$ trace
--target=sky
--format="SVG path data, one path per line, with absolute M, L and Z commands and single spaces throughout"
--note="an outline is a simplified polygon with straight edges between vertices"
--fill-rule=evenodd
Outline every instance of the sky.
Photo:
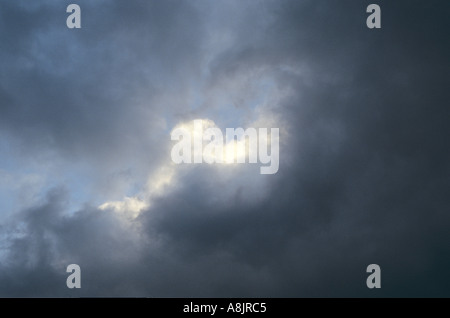
M 450 297 L 450 129 L 449 120 L 450 48 L 450 3 L 443 1 L 276 0 L 54 1 L 3 0 L 0 9 L 0 297 Z M 260 164 L 175 164 L 171 159 L 172 129 L 200 118 L 223 130 L 229 127 L 279 128 L 279 170 L 274 174 L 260 174 Z M 81 7 L 81 29 L 68 29 L 66 7 L 73 2 Z M 373 2 L 381 7 L 381 29 L 368 29 L 366 7 Z M 78 264 L 81 269 L 81 289 L 69 289 L 66 284 L 68 264 Z M 377 263 L 381 269 L 381 289 L 368 289 L 366 267 Z

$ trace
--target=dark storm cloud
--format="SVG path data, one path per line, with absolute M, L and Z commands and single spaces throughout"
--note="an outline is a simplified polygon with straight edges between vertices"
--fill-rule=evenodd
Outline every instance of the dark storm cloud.
M 83 29 L 73 32 L 65 27 L 66 5 L 50 3 L 34 8 L 28 8 L 26 3 L 20 6 L 7 2 L 2 3 L 2 40 L 6 44 L 2 53 L 2 75 L 1 88 L 2 110 L 2 130 L 14 131 L 28 146 L 41 151 L 42 147 L 56 148 L 71 157 L 81 158 L 98 157 L 103 160 L 117 147 L 128 147 L 128 151 L 134 151 L 138 143 L 143 147 L 151 145 L 150 136 L 144 132 L 150 126 L 155 125 L 152 113 L 156 109 L 163 107 L 152 100 L 157 90 L 172 82 L 176 82 L 174 76 L 179 72 L 194 73 L 195 69 L 188 66 L 198 64 L 195 57 L 201 35 L 200 21 L 193 25 L 188 22 L 199 20 L 189 3 L 167 1 L 148 4 L 141 1 L 125 5 L 118 2 L 93 4 L 80 2 L 83 12 Z
M 178 95 L 190 77 L 195 76 L 199 62 L 199 42 L 202 37 L 202 19 L 189 2 L 169 1 L 148 3 L 139 1 L 125 5 L 118 2 L 78 2 L 82 9 L 83 28 L 75 31 L 65 28 L 67 3 L 43 2 L 39 5 L 23 2 L 17 4 L 8 1 L 1 3 L 2 25 L 1 38 L 5 45 L 1 51 L 0 99 L 1 103 L 0 131 L 10 142 L 12 151 L 23 158 L 53 156 L 66 162 L 65 172 L 74 170 L 73 166 L 83 166 L 94 179 L 95 196 L 104 185 L 111 187 L 111 179 L 121 179 L 116 176 L 126 172 L 139 184 L 143 183 L 148 174 L 161 159 L 164 153 L 165 135 L 164 110 L 168 107 L 174 109 L 186 106 L 182 103 L 167 104 L 160 101 L 162 95 Z
M 75 52 L 89 51 L 93 56 L 81 55 L 71 62 L 81 66 L 57 76 L 51 69 L 36 70 L 40 64 L 13 76 L 13 82 L 2 81 L 2 128 L 14 135 L 23 136 L 22 127 L 30 127 L 38 139 L 47 134 L 61 139 L 62 148 L 87 140 L 94 148 L 101 143 L 103 133 L 114 141 L 135 126 L 121 125 L 125 113 L 140 114 L 125 102 L 131 93 L 142 93 L 143 86 L 153 88 L 158 97 L 170 94 L 175 86 L 183 96 L 187 79 L 195 80 L 202 67 L 208 66 L 208 89 L 219 89 L 225 83 L 261 69 L 282 89 L 290 92 L 274 108 L 285 127 L 280 154 L 280 171 L 269 178 L 235 174 L 237 180 L 222 181 L 218 172 L 208 167 L 199 167 L 180 174 L 175 189 L 160 196 L 134 221 L 111 211 L 88 206 L 68 215 L 68 194 L 61 189 L 51 191 L 41 204 L 24 211 L 6 226 L 8 248 L 3 252 L 0 291 L 2 296 L 292 296 L 449 296 L 449 198 L 448 87 L 450 46 L 448 38 L 450 6 L 443 1 L 421 2 L 417 1 L 377 2 L 382 7 L 382 30 L 369 30 L 365 25 L 367 1 L 338 1 L 220 2 L 224 9 L 219 17 L 231 24 L 208 31 L 232 32 L 232 44 L 207 60 L 202 49 L 208 29 L 214 22 L 202 5 L 192 6 L 185 2 L 166 2 L 148 7 L 137 0 L 124 7 L 110 3 L 99 14 L 91 30 L 83 29 L 74 39 L 81 47 L 67 45 Z M 82 289 L 69 291 L 65 286 L 65 266 L 75 262 L 82 267 Z M 367 290 L 365 268 L 372 263 L 380 264 L 382 271 L 382 290 Z M 40 106 L 27 118 L 26 94 L 19 94 L 19 86 L 26 79 L 35 79 L 27 91 Z M 14 54 L 2 49 L 2 67 L 10 71 L 20 64 Z M 36 38 L 25 26 L 13 30 L 18 38 Z M 265 181 L 267 185 L 263 198 L 249 199 L 250 195 Z M 87 90 L 81 97 L 68 91 L 73 84 Z M 190 114 L 179 105 L 170 115 L 186 117 Z M 163 114 L 165 105 L 150 104 L 154 113 Z M 141 63 L 155 68 L 157 75 L 142 71 Z M 25 14 L 11 4 L 7 9 L 19 16 Z M 70 76 L 90 69 L 92 73 L 80 78 Z M 25 41 L 9 49 L 22 52 Z M 149 54 L 152 49 L 158 57 L 158 63 Z M 105 156 L 112 155 L 112 149 L 104 149 Z M 69 121 L 60 122 L 66 111 Z M 109 96 L 117 87 L 119 96 Z M 109 119 L 97 123 L 106 113 Z M 86 154 L 83 150 L 78 156 L 81 161 Z

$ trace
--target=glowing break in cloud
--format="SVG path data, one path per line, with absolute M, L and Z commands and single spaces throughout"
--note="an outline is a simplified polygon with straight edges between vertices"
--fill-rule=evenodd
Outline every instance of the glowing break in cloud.
M 260 163 L 269 165 L 260 167 L 260 174 L 275 174 L 279 168 L 279 128 L 271 128 L 271 132 L 269 137 L 267 128 L 259 128 L 259 132 L 254 128 L 226 128 L 225 139 L 221 130 L 217 127 L 213 121 L 206 119 L 198 119 L 188 124 L 184 123 L 175 127 L 171 133 L 171 139 L 179 141 L 173 147 L 171 153 L 172 161 L 177 164 L 184 163 L 200 163 L 205 162 L 209 164 L 216 163 L 223 163 L 227 164 L 240 163 L 257 163 L 259 158 Z M 270 154 L 268 152 L 269 144 L 271 149 Z M 208 140 L 209 144 L 205 144 Z

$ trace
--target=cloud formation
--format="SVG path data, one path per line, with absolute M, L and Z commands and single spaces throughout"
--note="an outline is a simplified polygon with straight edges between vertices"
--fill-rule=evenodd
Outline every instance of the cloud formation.
M 80 1 L 83 28 L 69 31 L 65 25 L 67 3 L 3 1 L 0 5 L 0 119 L 0 296 L 70 296 L 222 297 L 427 296 L 450 296 L 449 197 L 448 87 L 450 75 L 449 5 L 441 1 L 377 1 L 382 10 L 382 29 L 372 31 L 365 26 L 367 1 L 227 1 Z M 209 118 L 219 127 L 280 127 L 279 171 L 273 175 L 259 175 L 259 165 L 175 165 L 170 158 L 172 128 L 198 118 Z M 376 262 L 382 269 L 382 289 L 374 291 L 366 288 L 366 266 Z M 72 290 L 66 288 L 66 266 L 73 263 L 81 265 L 82 289 Z

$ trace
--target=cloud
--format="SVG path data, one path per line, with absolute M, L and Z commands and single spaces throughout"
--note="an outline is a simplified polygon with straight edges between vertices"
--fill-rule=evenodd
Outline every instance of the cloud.
M 0 123 L 2 176 L 6 176 L 2 185 L 2 210 L 10 211 L 12 199 L 27 197 L 27 202 L 1 219 L 0 296 L 139 296 L 160 297 L 319 296 L 449 296 L 448 202 L 449 167 L 447 91 L 450 49 L 447 33 L 449 4 L 424 4 L 417 1 L 378 2 L 382 10 L 382 29 L 369 31 L 365 24 L 367 3 L 348 0 L 344 2 L 281 1 L 126 2 L 78 2 L 82 10 L 82 30 L 65 29 L 65 5 L 50 2 L 29 6 L 22 2 L 0 4 L 0 39 L 7 44 L 0 52 Z M 170 159 L 170 131 L 180 123 L 198 118 L 209 118 L 218 127 L 280 127 L 280 166 L 276 175 L 259 175 L 259 165 L 174 165 Z M 74 262 L 82 267 L 82 289 L 70 291 L 66 286 L 66 266 Z M 382 289 L 367 290 L 365 268 L 375 262 L 382 269 Z M 5 190 L 15 177 L 22 185 Z

